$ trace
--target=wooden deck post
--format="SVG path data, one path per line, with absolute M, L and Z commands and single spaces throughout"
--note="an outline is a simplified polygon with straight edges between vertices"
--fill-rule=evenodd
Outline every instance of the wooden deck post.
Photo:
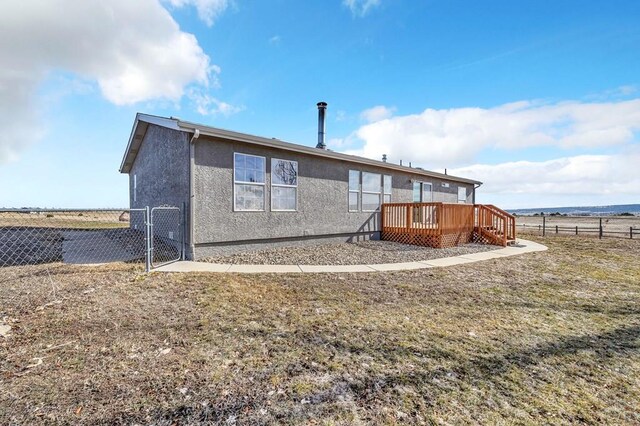
M 409 204 L 408 204 L 405 206 L 406 210 L 406 229 L 409 230 L 411 229 L 411 225 L 413 218 L 412 219 L 413 207 Z

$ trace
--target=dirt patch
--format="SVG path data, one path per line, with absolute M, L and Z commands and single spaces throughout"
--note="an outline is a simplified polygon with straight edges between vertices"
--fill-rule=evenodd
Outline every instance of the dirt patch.
M 393 273 L 286 275 L 184 274 L 143 274 L 141 267 L 121 264 L 89 268 L 66 265 L 44 265 L 3 268 L 0 280 L 0 318 L 12 327 L 9 338 L 0 338 L 0 424 L 220 424 L 539 424 L 640 424 L 640 245 L 635 241 L 559 237 L 540 241 L 549 246 L 549 251 L 452 267 Z

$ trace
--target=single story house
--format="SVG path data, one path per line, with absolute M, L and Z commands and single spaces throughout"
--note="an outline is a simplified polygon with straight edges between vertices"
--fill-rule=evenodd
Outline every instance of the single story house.
M 186 258 L 196 259 L 216 254 L 256 248 L 308 243 L 380 239 L 380 203 L 438 202 L 475 204 L 475 190 L 482 183 L 471 179 L 335 152 L 324 147 L 324 103 L 319 103 L 319 143 L 313 147 L 211 127 L 180 120 L 137 113 L 120 170 L 129 175 L 130 208 L 166 205 L 184 207 Z

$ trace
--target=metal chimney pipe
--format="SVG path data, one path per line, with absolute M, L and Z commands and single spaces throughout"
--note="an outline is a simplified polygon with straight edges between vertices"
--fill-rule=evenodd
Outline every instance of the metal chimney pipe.
M 318 112 L 318 142 L 315 148 L 322 149 L 326 149 L 325 138 L 325 113 L 327 106 L 327 102 L 317 102 Z

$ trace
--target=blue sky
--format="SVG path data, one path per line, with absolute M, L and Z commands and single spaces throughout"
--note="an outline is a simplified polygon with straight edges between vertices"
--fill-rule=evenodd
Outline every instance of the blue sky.
M 428 1 L 380 0 L 290 1 L 196 0 L 84 2 L 81 6 L 69 0 L 42 1 L 26 5 L 16 1 L 0 18 L 0 59 L 0 124 L 5 130 L 0 142 L 0 206 L 83 207 L 127 206 L 127 177 L 117 172 L 136 111 L 162 115 L 309 145 L 316 145 L 316 101 L 329 102 L 327 129 L 330 149 L 376 158 L 386 153 L 392 162 L 401 160 L 439 171 L 444 169 L 485 182 L 478 192 L 479 200 L 508 208 L 640 202 L 640 54 L 640 1 Z

